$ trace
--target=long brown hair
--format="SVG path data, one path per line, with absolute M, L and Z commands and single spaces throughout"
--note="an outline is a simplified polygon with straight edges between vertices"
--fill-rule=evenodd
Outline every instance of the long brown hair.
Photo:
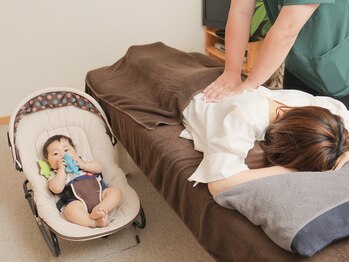
M 265 142 L 261 144 L 268 160 L 272 165 L 280 165 L 285 167 L 294 168 L 300 171 L 325 171 L 333 168 L 338 157 L 343 153 L 349 150 L 348 141 L 348 132 L 345 127 L 341 117 L 333 114 L 328 110 L 324 108 L 315 106 L 306 106 L 302 107 L 286 108 L 287 110 L 280 108 L 276 119 L 268 128 L 265 135 Z

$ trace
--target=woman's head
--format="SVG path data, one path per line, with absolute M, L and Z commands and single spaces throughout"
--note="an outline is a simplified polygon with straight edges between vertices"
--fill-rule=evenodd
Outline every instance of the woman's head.
M 330 111 L 324 108 L 315 106 L 306 106 L 304 107 L 284 108 L 279 108 L 278 116 L 274 122 L 270 124 L 265 135 L 265 141 L 262 146 L 266 154 L 266 157 L 272 165 L 279 165 L 303 171 L 325 171 L 333 168 L 338 157 L 343 153 L 349 150 L 348 133 L 340 116 L 332 114 Z

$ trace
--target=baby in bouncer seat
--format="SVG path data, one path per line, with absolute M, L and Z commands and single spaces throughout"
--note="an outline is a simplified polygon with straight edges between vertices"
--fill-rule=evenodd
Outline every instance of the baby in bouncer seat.
M 84 226 L 93 228 L 98 227 L 105 227 L 109 224 L 108 213 L 120 205 L 122 198 L 122 194 L 120 189 L 113 187 L 108 188 L 103 181 L 101 173 L 102 169 L 101 163 L 95 160 L 85 161 L 78 156 L 71 138 L 63 135 L 56 135 L 49 138 L 46 142 L 43 148 L 43 152 L 46 159 L 52 169 L 48 178 L 48 188 L 55 194 L 59 194 L 61 198 L 57 204 L 58 209 L 65 205 L 64 215 L 67 220 L 73 223 Z M 72 164 L 76 164 L 79 168 L 77 171 Z M 69 158 L 73 158 L 73 162 L 69 163 Z

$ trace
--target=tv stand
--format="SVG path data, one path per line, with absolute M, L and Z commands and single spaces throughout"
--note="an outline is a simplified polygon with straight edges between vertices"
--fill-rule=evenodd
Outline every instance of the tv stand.
M 216 29 L 205 27 L 205 41 L 206 39 L 205 45 L 206 55 L 210 57 L 214 58 L 224 63 L 225 61 L 225 56 L 224 52 L 216 48 L 215 49 L 215 44 L 218 43 L 224 45 L 224 38 L 220 37 L 221 36 L 216 35 Z
M 206 55 L 210 57 L 214 58 L 224 63 L 225 61 L 225 53 L 223 48 L 217 48 L 217 46 L 224 46 L 225 42 L 224 36 L 218 34 L 223 30 L 219 30 L 209 27 L 205 27 L 205 37 L 206 41 L 205 43 Z M 245 55 L 245 60 L 243 65 L 242 74 L 243 75 L 247 76 L 251 70 L 252 66 L 255 61 L 258 54 L 262 46 L 263 40 L 259 39 L 259 41 L 249 42 Z
M 216 30 L 215 33 L 217 36 L 222 38 L 225 39 L 225 30 Z

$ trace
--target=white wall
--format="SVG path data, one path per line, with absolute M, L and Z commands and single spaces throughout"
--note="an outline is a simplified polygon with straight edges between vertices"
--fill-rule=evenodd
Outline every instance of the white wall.
M 129 46 L 161 41 L 168 45 L 184 51 L 193 51 L 204 52 L 204 34 L 201 22 L 201 0 L 54 0 L 14 0 L 6 1 L 2 0 L 0 10 L 0 77 L 1 81 L 0 112 L 0 117 L 11 115 L 13 111 L 21 100 L 34 91 L 51 86 L 68 86 L 83 90 L 85 76 L 87 71 L 103 66 L 112 64 L 124 54 Z

